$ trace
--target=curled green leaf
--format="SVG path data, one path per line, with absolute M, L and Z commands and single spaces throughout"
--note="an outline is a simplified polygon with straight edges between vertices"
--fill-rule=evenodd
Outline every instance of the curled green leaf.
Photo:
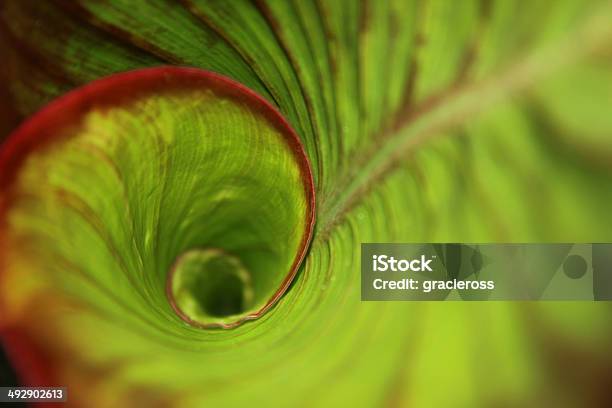
M 10 275 L 18 263 L 21 269 L 47 269 L 60 290 L 68 292 L 88 303 L 99 292 L 111 293 L 128 307 L 140 308 L 149 319 L 173 320 L 170 304 L 184 321 L 195 326 L 229 328 L 262 315 L 280 298 L 291 282 L 308 246 L 314 220 L 314 194 L 309 164 L 295 133 L 274 108 L 247 88 L 216 74 L 189 68 L 159 67 L 121 74 L 102 79 L 62 97 L 25 123 L 2 150 L 0 180 L 2 188 L 3 258 L 8 260 L 4 273 Z M 14 257 L 24 257 L 25 251 L 38 255 L 13 263 Z M 60 274 L 65 267 L 72 271 L 67 277 Z M 105 301 L 95 305 L 106 309 Z M 73 277 L 85 278 L 79 284 Z
M 135 85 L 124 79 L 114 95 L 92 92 L 82 110 L 56 112 L 43 122 L 31 120 L 41 127 L 28 141 L 14 133 L 2 148 L 0 239 L 0 335 L 24 385 L 67 384 L 72 405 L 89 407 L 130 406 L 222 407 L 351 406 L 468 407 L 515 406 L 609 406 L 610 305 L 605 303 L 405 302 L 360 302 L 360 244 L 364 242 L 607 242 L 611 241 L 612 161 L 611 83 L 612 11 L 610 0 L 497 0 L 286 0 L 229 1 L 219 0 L 64 0 L 42 1 L 5 0 L 0 2 L 0 119 L 4 136 L 22 119 L 69 91 L 115 73 L 161 65 L 191 66 L 220 74 L 243 85 L 222 86 L 216 93 L 191 81 L 179 90 L 159 78 L 140 89 L 149 96 L 135 103 Z M 280 299 L 275 297 L 295 272 L 314 218 L 313 188 L 316 192 L 316 227 L 298 276 Z M 243 97 L 229 98 L 232 88 Z

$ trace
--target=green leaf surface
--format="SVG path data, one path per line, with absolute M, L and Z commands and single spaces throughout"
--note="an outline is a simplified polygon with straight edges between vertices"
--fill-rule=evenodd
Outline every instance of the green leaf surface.
M 363 242 L 606 242 L 611 240 L 612 136 L 612 7 L 608 1 L 346 1 L 237 1 L 127 2 L 113 1 L 2 2 L 0 47 L 10 56 L 1 73 L 15 107 L 26 116 L 68 89 L 116 72 L 162 64 L 190 65 L 226 75 L 261 95 L 257 103 L 244 103 L 196 85 L 180 89 L 152 83 L 145 96 L 99 104 L 103 94 L 86 92 L 87 110 L 72 113 L 59 133 L 42 128 L 27 144 L 13 135 L 2 149 L 1 180 L 10 166 L 17 187 L 2 187 L 0 290 L 4 339 L 29 339 L 27 350 L 45 362 L 46 375 L 70 387 L 74 405 L 101 406 L 301 406 L 606 406 L 609 401 L 606 379 L 612 366 L 610 305 L 606 303 L 360 302 L 359 245 Z M 309 250 L 291 287 L 279 300 L 274 296 L 301 257 L 301 245 L 309 230 L 312 202 L 303 174 L 312 172 L 317 202 L 316 224 Z M 283 143 L 292 131 L 256 108 L 273 103 L 295 130 L 301 143 Z M 264 308 L 260 318 L 228 330 L 204 329 L 197 323 L 227 325 Z M 294 147 L 301 144 L 308 158 L 309 169 Z M 25 360 L 14 341 L 7 340 L 18 360 Z M 18 165 L 8 146 L 21 146 Z M 209 308 L 217 293 L 228 294 Z M 200 280 L 193 268 L 205 271 Z

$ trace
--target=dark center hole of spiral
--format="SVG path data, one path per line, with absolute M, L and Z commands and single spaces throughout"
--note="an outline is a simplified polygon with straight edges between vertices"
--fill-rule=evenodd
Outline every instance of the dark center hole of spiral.
M 203 271 L 199 275 L 194 284 L 192 291 L 194 297 L 201 309 L 211 316 L 220 317 L 241 313 L 245 308 L 243 295 L 245 288 L 245 283 L 234 271 L 231 266 L 221 260 L 211 260 L 207 266 L 207 270 Z
M 182 316 L 199 323 L 210 323 L 211 319 L 222 318 L 243 313 L 252 304 L 254 295 L 251 274 L 244 266 L 239 258 L 222 250 L 213 248 L 207 249 L 197 249 L 188 251 L 179 257 L 176 262 L 171 277 L 171 300 Z

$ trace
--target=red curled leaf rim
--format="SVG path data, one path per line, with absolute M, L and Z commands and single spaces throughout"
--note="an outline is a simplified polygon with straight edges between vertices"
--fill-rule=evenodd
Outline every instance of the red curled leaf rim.
M 277 108 L 251 89 L 225 76 L 212 72 L 190 67 L 158 66 L 158 67 L 139 69 L 111 75 L 94 81 L 57 98 L 35 114 L 14 131 L 0 148 L 0 236 L 4 226 L 6 213 L 12 200 L 11 190 L 20 168 L 31 153 L 43 149 L 54 141 L 65 137 L 67 132 L 60 131 L 76 124 L 91 110 L 107 107 L 111 108 L 144 96 L 154 94 L 159 91 L 202 88 L 211 90 L 217 94 L 245 104 L 254 111 L 264 116 L 268 122 L 280 132 L 296 159 L 300 169 L 308 206 L 305 220 L 306 228 L 296 255 L 289 271 L 277 290 L 259 310 L 245 315 L 230 323 L 214 322 L 204 324 L 192 320 L 179 309 L 171 292 L 171 281 L 174 267 L 169 271 L 166 283 L 166 295 L 172 308 L 182 320 L 195 327 L 228 329 L 236 327 L 245 322 L 257 319 L 273 307 L 287 290 L 294 279 L 308 249 L 313 233 L 315 221 L 315 191 L 310 162 L 299 137 Z

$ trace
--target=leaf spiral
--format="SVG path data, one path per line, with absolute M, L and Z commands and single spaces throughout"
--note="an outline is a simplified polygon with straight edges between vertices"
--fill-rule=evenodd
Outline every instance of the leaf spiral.
M 25 381 L 44 384 L 43 376 L 70 385 L 75 406 L 300 406 L 569 406 L 609 406 L 610 328 L 609 304 L 413 303 L 364 303 L 359 298 L 359 243 L 364 242 L 601 242 L 610 241 L 612 188 L 610 95 L 611 91 L 612 8 L 609 1 L 484 1 L 388 0 L 236 1 L 205 0 L 157 1 L 7 1 L 0 2 L 0 73 L 13 124 L 68 91 L 110 74 L 154 66 L 183 65 L 222 74 L 260 95 L 290 123 L 306 155 L 317 200 L 317 224 L 299 276 L 270 313 L 229 330 L 202 330 L 198 323 L 228 326 L 265 307 L 279 281 L 256 284 L 252 261 L 213 238 L 193 247 L 187 235 L 173 233 L 187 212 L 185 201 L 160 213 L 160 201 L 127 200 L 118 187 L 117 170 L 157 185 L 174 165 L 192 165 L 206 147 L 190 143 L 168 152 L 169 141 L 142 133 L 187 134 L 186 141 L 200 140 L 193 131 L 251 123 L 274 140 L 292 140 L 285 125 L 267 126 L 254 104 L 224 105 L 241 119 L 203 122 L 193 105 L 208 99 L 191 88 L 181 97 L 151 83 L 153 114 L 133 109 L 102 114 L 70 126 L 87 145 L 65 143 L 72 153 L 48 145 L 18 167 L 29 193 L 19 195 L 21 216 L 9 221 L 44 233 L 45 241 L 21 240 L 22 256 L 16 256 L 17 243 L 2 238 L 2 268 L 20 272 L 0 274 L 0 328 L 20 373 L 41 374 Z M 274 180 L 259 193 L 224 192 L 226 198 L 244 198 L 244 207 L 260 212 L 262 248 L 260 268 L 285 276 L 299 255 L 299 229 L 308 230 L 309 183 L 299 176 L 303 157 L 282 143 L 264 143 L 247 150 L 264 149 L 285 172 L 265 171 Z M 69 264 L 51 263 L 61 272 L 25 268 L 59 250 L 73 263 L 89 266 L 93 252 L 113 272 L 118 258 L 130 261 L 122 269 L 142 272 L 136 248 L 150 249 L 141 259 L 156 273 L 118 281 L 109 273 L 105 291 Z M 63 193 L 61 200 L 87 216 L 87 225 L 72 225 L 72 218 L 41 217 L 54 203 L 34 198 L 43 194 L 39 180 L 51 177 L 55 183 L 77 183 L 84 196 L 100 205 L 105 223 L 91 215 L 77 195 Z M 157 230 L 149 224 L 131 225 L 122 202 L 137 204 L 131 211 L 150 221 L 162 214 L 174 220 L 163 224 L 165 240 L 155 248 L 146 232 Z M 266 161 L 227 158 L 227 168 L 242 168 L 249 180 L 268 181 L 252 169 L 266 167 Z M 188 197 L 189 175 L 180 173 L 181 182 L 167 184 L 168 193 Z M 85 253 L 65 244 L 79 239 L 94 242 L 97 250 Z M 53 238 L 76 228 L 95 231 L 52 243 Z M 107 136 L 122 123 L 137 139 Z M 235 214 L 228 214 L 222 225 L 236 231 L 256 224 L 227 223 Z M 287 247 L 275 256 L 262 255 L 274 241 Z M 215 286 L 229 296 L 217 303 L 206 289 Z M 185 324 L 170 306 L 166 292 L 184 318 L 196 325 Z M 113 238 L 122 241 L 114 253 L 106 244 Z M 116 141 L 123 140 L 131 150 L 113 150 Z M 83 169 L 84 178 L 69 172 L 72 164 Z M 204 162 L 201 167 L 214 178 L 215 167 Z M 292 199 L 276 199 L 275 191 L 291 193 Z M 109 225 L 114 235 L 95 239 Z M 252 308 L 229 318 L 243 303 Z M 6 153 L 3 164 L 24 155 Z M 163 280 L 169 270 L 177 271 L 177 279 Z M 193 270 L 208 271 L 203 282 Z M 243 139 L 229 138 L 234 148 Z
M 0 155 L 1 170 L 4 273 L 10 275 L 19 270 L 45 270 L 57 280 L 55 284 L 83 299 L 111 292 L 129 309 L 152 307 L 159 316 L 169 319 L 165 292 L 172 306 L 185 321 L 197 326 L 227 328 L 258 317 L 274 304 L 290 284 L 305 253 L 314 224 L 314 194 L 309 164 L 297 136 L 276 110 L 253 92 L 217 74 L 188 68 L 160 67 L 120 74 L 100 80 L 58 99 L 18 129 Z M 217 262 L 190 265 L 198 277 L 173 286 L 173 279 L 180 279 L 182 254 L 195 248 L 220 250 Z M 234 289 L 228 272 L 233 264 L 222 264 L 223 257 L 240 263 L 244 277 Z M 78 284 L 73 277 L 61 277 L 63 267 L 88 283 Z M 250 294 L 236 298 L 235 292 Z

